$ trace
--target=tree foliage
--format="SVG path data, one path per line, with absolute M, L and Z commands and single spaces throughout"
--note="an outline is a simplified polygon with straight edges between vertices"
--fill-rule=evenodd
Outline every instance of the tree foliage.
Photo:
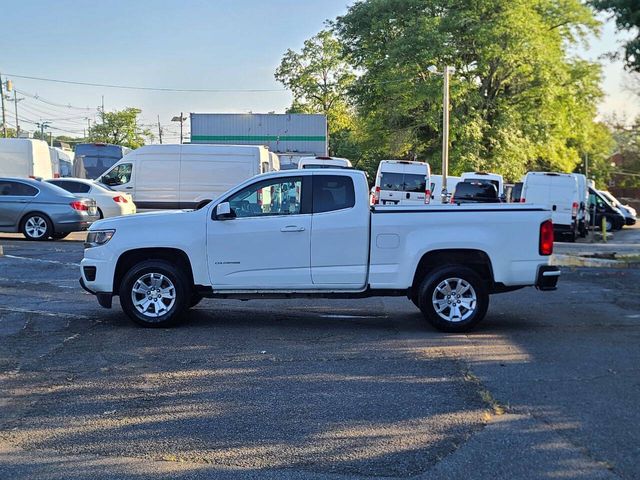
M 347 90 L 354 80 L 355 76 L 347 58 L 343 56 L 342 46 L 330 31 L 323 30 L 313 37 L 305 41 L 303 47 L 299 53 L 289 49 L 284 55 L 274 77 L 292 92 L 293 101 L 288 113 L 319 113 L 327 116 L 330 138 L 330 150 L 335 154 L 348 139 L 353 120 L 353 112 L 347 101 Z
M 630 31 L 634 31 L 636 35 L 624 44 L 624 54 L 626 66 L 629 70 L 640 72 L 640 36 L 639 32 L 640 26 L 640 3 L 636 0 L 592 0 L 591 3 L 595 8 L 612 14 L 619 30 Z
M 135 108 L 127 108 L 123 110 L 111 112 L 101 112 L 101 122 L 94 125 L 89 129 L 88 141 L 93 142 L 101 142 L 125 146 L 134 149 L 139 147 L 145 144 L 145 138 L 153 138 L 151 131 L 138 125 L 137 118 L 142 110 Z
M 613 136 L 615 140 L 616 150 L 621 156 L 622 162 L 618 169 L 617 184 L 622 187 L 640 187 L 640 116 L 630 125 L 621 120 L 615 118 L 610 121 L 610 125 L 613 131 Z
M 499 171 L 512 181 L 531 169 L 573 171 L 580 162 L 595 134 L 603 132 L 594 120 L 597 104 L 601 97 L 599 65 L 568 55 L 569 48 L 599 26 L 591 10 L 577 0 L 359 0 L 333 24 L 347 57 L 360 74 L 350 90 L 363 124 L 365 155 L 371 157 L 416 158 L 429 161 L 438 169 L 441 146 L 442 77 L 429 73 L 428 66 L 452 65 L 457 69 L 451 83 L 451 174 L 472 170 Z

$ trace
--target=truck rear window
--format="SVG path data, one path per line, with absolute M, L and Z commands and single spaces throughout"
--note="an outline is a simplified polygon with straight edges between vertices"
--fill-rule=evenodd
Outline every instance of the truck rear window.
M 412 192 L 424 192 L 426 189 L 426 175 L 397 173 L 387 172 L 381 172 L 380 189 L 382 190 Z

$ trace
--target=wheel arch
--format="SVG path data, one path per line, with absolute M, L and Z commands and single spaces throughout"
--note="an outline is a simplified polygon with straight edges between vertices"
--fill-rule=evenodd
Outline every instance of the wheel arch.
M 488 289 L 492 291 L 495 281 L 491 261 L 487 253 L 481 250 L 475 249 L 438 249 L 429 251 L 423 254 L 415 270 L 411 287 L 411 292 L 417 292 L 423 279 L 430 273 L 436 269 L 448 265 L 459 265 L 467 267 L 475 271 L 486 283 Z
M 163 260 L 178 267 L 186 274 L 191 286 L 194 284 L 194 278 L 190 260 L 187 254 L 181 249 L 166 247 L 152 247 L 150 248 L 142 248 L 130 250 L 123 253 L 119 256 L 116 265 L 113 282 L 113 294 L 118 296 L 120 285 L 126 272 L 134 265 L 146 260 Z

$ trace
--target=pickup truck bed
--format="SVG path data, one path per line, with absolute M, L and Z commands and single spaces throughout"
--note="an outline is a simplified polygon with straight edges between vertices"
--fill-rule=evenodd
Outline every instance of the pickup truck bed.
M 437 329 L 464 332 L 479 322 L 487 311 L 489 295 L 533 285 L 543 290 L 554 289 L 560 272 L 547 264 L 553 243 L 550 211 L 527 204 L 403 206 L 369 206 L 367 179 L 361 171 L 328 169 L 277 172 L 254 177 L 226 193 L 202 209 L 188 212 L 143 214 L 100 221 L 92 226 L 81 268 L 83 287 L 96 294 L 102 306 L 110 307 L 113 295 L 119 295 L 122 308 L 134 321 L 146 326 L 163 326 L 176 323 L 190 306 L 195 305 L 203 296 L 246 299 L 272 297 L 289 298 L 301 296 L 350 297 L 389 295 L 407 295 Z

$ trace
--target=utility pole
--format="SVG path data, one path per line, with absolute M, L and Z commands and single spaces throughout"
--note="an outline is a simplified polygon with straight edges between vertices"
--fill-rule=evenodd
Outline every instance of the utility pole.
M 2 118 L 3 134 L 6 139 L 8 135 L 7 132 L 6 119 L 5 108 L 4 87 L 2 80 L 1 73 L 0 76 L 0 93 L 2 112 Z
M 52 133 L 53 132 L 49 131 L 49 146 L 52 147 L 53 147 L 52 140 Z
M 160 144 L 162 144 L 162 130 L 160 122 L 160 118 L 158 114 L 157 118 L 158 122 L 158 126 L 159 140 Z
M 178 116 L 174 116 L 171 121 L 178 122 L 180 122 L 180 144 L 184 143 L 183 142 L 183 123 L 185 119 L 186 121 L 186 117 L 184 117 L 183 112 L 181 112 L 179 118 Z
M 443 74 L 443 119 L 442 150 L 442 203 L 445 203 L 448 199 L 447 183 L 449 151 L 449 76 L 451 71 L 449 66 L 445 66 Z
M 585 153 L 584 170 L 584 174 L 587 179 L 588 179 L 588 153 Z
M 101 98 L 101 114 L 102 122 L 104 125 L 104 114 L 105 110 L 104 101 L 104 95 L 102 95 Z
M 14 102 L 15 108 L 16 128 L 16 137 L 19 137 L 20 131 L 19 121 L 18 116 L 18 103 L 19 99 L 17 97 L 17 93 L 15 89 L 14 90 Z

